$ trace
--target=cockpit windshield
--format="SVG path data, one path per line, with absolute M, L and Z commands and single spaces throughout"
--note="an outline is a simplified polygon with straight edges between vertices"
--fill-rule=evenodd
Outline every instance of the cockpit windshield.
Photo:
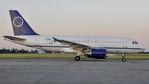
M 132 44 L 138 44 L 138 42 L 137 41 L 133 41 Z

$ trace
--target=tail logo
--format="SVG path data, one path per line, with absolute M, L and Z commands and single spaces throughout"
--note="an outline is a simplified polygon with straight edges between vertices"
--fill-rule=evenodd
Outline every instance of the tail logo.
M 18 16 L 16 17 L 14 17 L 13 21 L 13 25 L 16 27 L 22 27 L 22 26 L 24 22 L 22 18 Z

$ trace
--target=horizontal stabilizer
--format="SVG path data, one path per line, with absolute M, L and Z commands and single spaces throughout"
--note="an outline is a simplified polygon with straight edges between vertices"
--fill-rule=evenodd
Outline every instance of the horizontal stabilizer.
M 11 40 L 22 41 L 27 40 L 25 39 L 16 37 L 10 36 L 3 36 L 3 37 Z

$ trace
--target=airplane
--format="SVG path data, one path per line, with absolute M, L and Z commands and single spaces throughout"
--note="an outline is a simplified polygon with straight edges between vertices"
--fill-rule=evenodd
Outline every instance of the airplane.
M 140 43 L 135 40 L 131 38 L 123 37 L 105 36 L 77 36 L 59 35 L 41 35 L 35 32 L 26 21 L 20 14 L 17 10 L 9 10 L 11 20 L 14 33 L 14 36 L 2 36 L 6 39 L 5 40 L 18 44 L 25 46 L 34 48 L 46 51 L 55 51 L 69 53 L 75 53 L 77 54 L 74 59 L 79 62 L 83 55 L 84 56 L 99 59 L 103 59 L 107 57 L 107 54 L 121 54 L 122 58 L 122 62 L 124 62 L 126 61 L 125 54 L 133 54 L 146 51 L 145 50 L 145 49 Z

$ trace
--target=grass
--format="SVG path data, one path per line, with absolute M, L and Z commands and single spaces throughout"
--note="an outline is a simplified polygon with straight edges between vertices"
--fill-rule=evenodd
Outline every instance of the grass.
M 36 59 L 49 58 L 70 58 L 75 57 L 75 54 L 0 54 L 0 59 Z
M 149 60 L 149 54 L 126 54 L 125 58 L 131 60 Z M 108 59 L 121 59 L 123 57 L 120 55 L 114 55 L 116 56 L 110 56 L 106 58 Z
M 75 54 L 0 54 L 0 59 L 35 59 L 50 58 L 74 58 L 75 56 Z M 133 60 L 149 60 L 149 54 L 126 54 L 125 58 L 126 56 L 126 59 Z M 121 55 L 116 55 L 114 56 L 110 56 L 106 58 L 108 59 L 113 59 L 117 60 L 121 59 Z

